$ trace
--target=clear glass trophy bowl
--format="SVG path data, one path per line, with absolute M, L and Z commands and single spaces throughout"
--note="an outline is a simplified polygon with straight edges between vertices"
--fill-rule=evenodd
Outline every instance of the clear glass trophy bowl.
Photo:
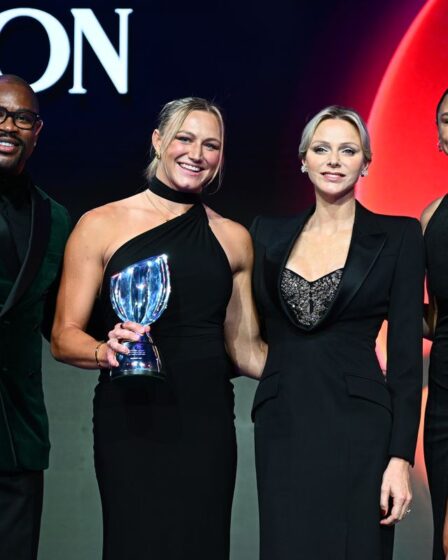
M 110 298 L 113 309 L 119 318 L 123 321 L 132 321 L 144 325 L 149 325 L 155 322 L 162 314 L 167 306 L 171 288 L 167 254 L 162 254 L 137 262 L 111 277 L 110 284 Z M 147 376 L 164 379 L 165 375 L 159 352 L 153 341 L 152 336 L 148 333 L 141 336 L 139 341 L 126 341 L 122 342 L 129 350 L 129 354 L 117 354 L 118 367 L 111 369 L 111 378 L 115 379 L 127 376 Z

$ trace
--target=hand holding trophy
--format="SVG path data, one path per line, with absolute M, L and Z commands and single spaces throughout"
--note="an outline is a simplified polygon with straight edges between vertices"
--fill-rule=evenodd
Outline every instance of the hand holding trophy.
M 166 309 L 171 289 L 167 255 L 163 254 L 137 262 L 111 277 L 110 284 L 110 298 L 113 309 L 119 318 L 123 321 L 131 321 L 145 325 L 149 325 L 155 322 Z M 111 378 L 115 379 L 127 376 L 142 375 L 163 379 L 165 375 L 158 350 L 149 332 L 142 335 L 138 341 L 125 341 L 121 343 L 129 349 L 129 354 L 117 354 L 119 366 L 111 369 Z

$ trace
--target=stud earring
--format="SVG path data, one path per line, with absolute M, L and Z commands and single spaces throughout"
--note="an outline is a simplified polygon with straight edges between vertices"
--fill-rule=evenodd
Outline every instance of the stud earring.
M 301 172 L 303 173 L 307 173 L 308 171 L 308 169 L 305 163 L 302 163 L 301 168 Z
M 441 143 L 440 138 L 437 143 L 437 147 L 439 152 L 440 152 L 444 151 L 442 149 L 442 147 Z

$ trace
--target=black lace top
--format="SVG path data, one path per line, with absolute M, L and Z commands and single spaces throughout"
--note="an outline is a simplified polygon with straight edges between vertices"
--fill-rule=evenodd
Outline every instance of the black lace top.
M 343 268 L 331 272 L 313 281 L 309 281 L 290 269 L 284 268 L 281 280 L 281 293 L 283 298 L 294 314 L 298 322 L 303 325 L 308 327 L 313 326 L 318 323 L 321 318 L 326 312 L 336 295 L 343 272 Z

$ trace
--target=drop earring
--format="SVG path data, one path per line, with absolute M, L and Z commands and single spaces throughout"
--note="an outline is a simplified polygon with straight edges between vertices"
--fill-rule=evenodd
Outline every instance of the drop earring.
M 440 138 L 437 143 L 437 147 L 439 152 L 440 152 L 444 151 L 442 149 L 442 147 L 441 143 Z
M 361 173 L 361 177 L 365 177 L 368 176 L 368 169 L 366 168 L 362 170 Z
M 305 163 L 302 163 L 301 168 L 301 172 L 303 173 L 307 173 L 308 171 L 308 169 Z

